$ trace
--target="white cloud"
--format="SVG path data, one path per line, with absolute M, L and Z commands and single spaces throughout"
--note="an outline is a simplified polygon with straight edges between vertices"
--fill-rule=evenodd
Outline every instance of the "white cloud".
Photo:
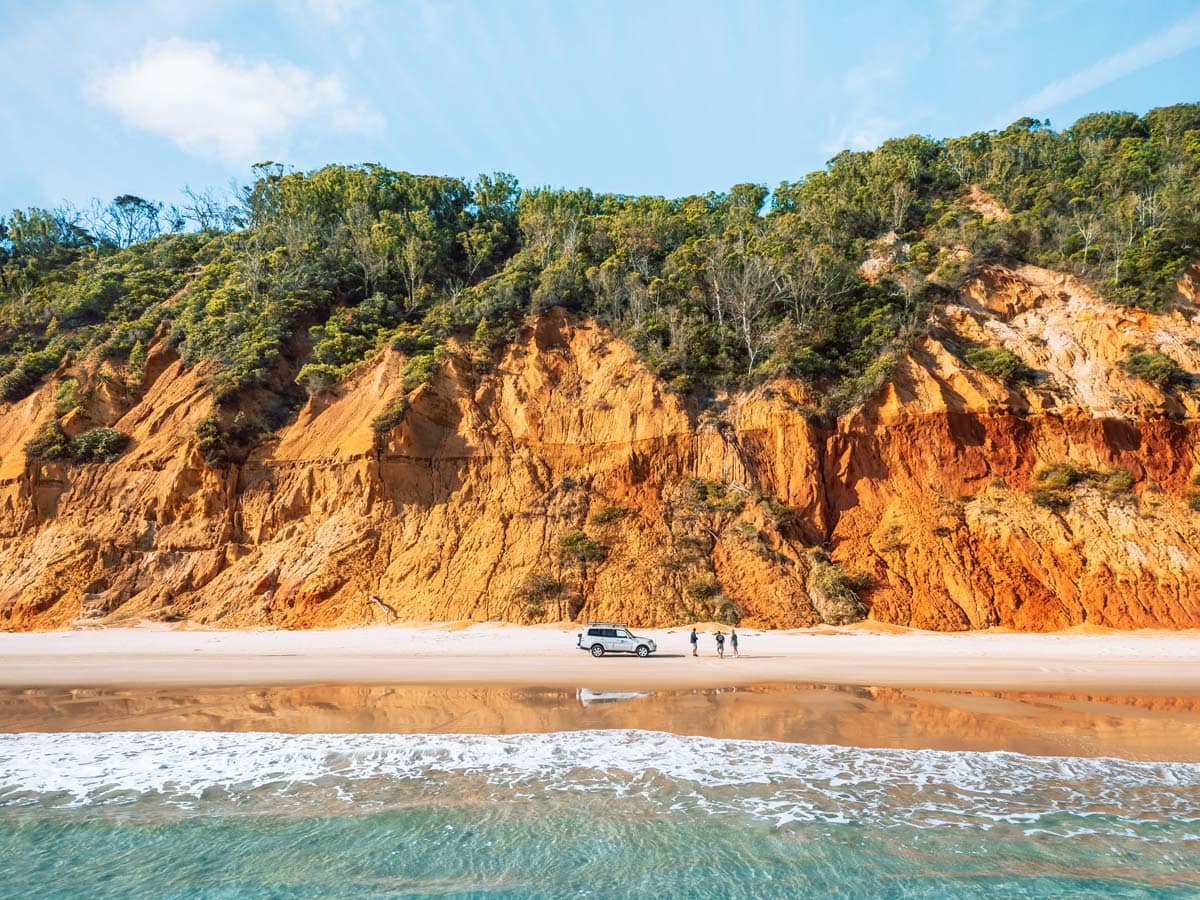
M 899 80 L 899 73 L 894 65 L 877 60 L 853 66 L 845 72 L 840 88 L 843 99 L 837 129 L 821 147 L 825 153 L 836 153 L 846 149 L 857 150 L 873 149 L 895 133 L 900 123 L 879 110 L 880 100 Z
M 232 164 L 244 165 L 280 151 L 289 133 L 299 124 L 310 121 L 342 131 L 366 131 L 381 125 L 381 117 L 349 99 L 340 80 L 334 75 L 322 76 L 288 63 L 248 62 L 225 56 L 218 45 L 174 39 L 146 44 L 138 58 L 99 77 L 85 87 L 90 97 L 122 118 L 128 125 L 167 137 L 185 151 L 198 156 L 215 157 Z
M 824 153 L 836 153 L 846 149 L 855 150 L 873 150 L 886 140 L 896 135 L 899 124 L 896 120 L 882 115 L 852 113 L 836 134 L 821 147 Z
M 1200 45 L 1200 12 L 1177 23 L 1160 33 L 1106 58 L 1064 79 L 1052 83 L 1013 106 L 1001 124 L 1006 125 L 1022 116 L 1043 113 L 1135 72 L 1178 55 Z

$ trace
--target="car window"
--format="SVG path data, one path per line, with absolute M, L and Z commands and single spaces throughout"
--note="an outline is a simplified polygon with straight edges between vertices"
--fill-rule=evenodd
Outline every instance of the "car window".
M 613 638 L 617 637 L 617 633 L 615 629 L 605 629 L 604 636 L 609 638 Z
M 605 635 L 603 629 L 597 629 L 593 628 L 588 631 L 588 637 L 604 637 Z
M 630 636 L 628 632 L 623 630 L 618 630 L 616 633 L 616 637 L 621 638 L 629 638 Z

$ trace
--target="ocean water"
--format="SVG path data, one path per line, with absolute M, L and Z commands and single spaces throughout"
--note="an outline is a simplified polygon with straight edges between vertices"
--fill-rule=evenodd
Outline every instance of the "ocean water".
M 6 897 L 561 897 L 1200 897 L 1200 765 L 920 750 L 873 749 L 680 736 L 646 731 L 603 730 L 527 735 L 288 734 L 199 732 L 0 734 L 0 894 Z

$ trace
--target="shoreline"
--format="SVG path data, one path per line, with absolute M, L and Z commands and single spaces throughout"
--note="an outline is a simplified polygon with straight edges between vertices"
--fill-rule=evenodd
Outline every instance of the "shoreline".
M 732 688 L 622 692 L 536 688 L 412 686 L 322 685 L 260 688 L 0 689 L 0 734 L 58 733 L 189 732 L 316 734 L 528 735 L 611 730 L 650 732 L 730 740 L 956 752 L 1012 752 L 1041 757 L 1107 757 L 1156 762 L 1200 762 L 1200 695 L 1168 698 L 1145 695 L 1088 695 L 779 684 Z
M 319 631 L 216 631 L 159 626 L 0 634 L 0 688 L 67 688 L 273 686 L 325 684 L 525 687 L 660 691 L 793 683 L 912 688 L 1108 693 L 1200 694 L 1200 636 L 1196 632 L 1024 633 L 969 632 L 948 633 L 840 628 L 767 632 L 741 631 L 742 658 L 716 659 L 711 633 L 717 626 L 701 628 L 701 658 L 691 658 L 686 627 L 637 631 L 657 641 L 660 651 L 646 660 L 618 654 L 595 659 L 575 647 L 577 627 L 462 624 L 398 625 Z

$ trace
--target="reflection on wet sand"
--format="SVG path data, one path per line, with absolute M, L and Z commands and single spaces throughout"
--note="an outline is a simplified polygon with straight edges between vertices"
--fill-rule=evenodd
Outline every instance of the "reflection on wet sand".
M 1008 750 L 1037 755 L 1114 756 L 1133 759 L 1200 761 L 1200 696 L 1102 696 L 801 685 L 765 685 L 741 688 L 636 693 L 527 688 L 320 685 L 272 688 L 0 690 L 0 732 L 178 730 L 388 733 L 517 733 L 619 728 L 657 730 L 716 737 L 864 746 L 986 751 Z

